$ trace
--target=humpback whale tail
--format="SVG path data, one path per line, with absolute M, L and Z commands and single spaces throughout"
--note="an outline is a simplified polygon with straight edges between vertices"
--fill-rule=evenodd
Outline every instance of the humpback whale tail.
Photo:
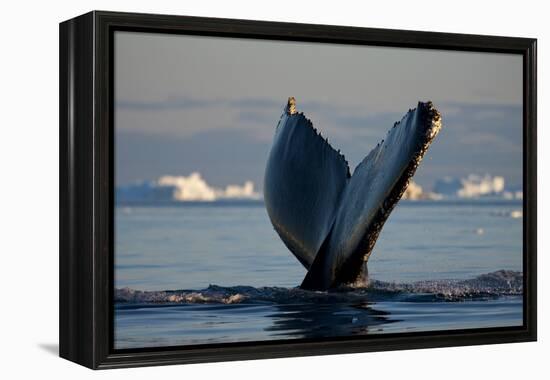
M 296 111 L 295 98 L 289 98 L 277 127 L 272 147 L 267 162 L 264 180 L 264 198 L 267 211 L 272 224 L 284 243 L 308 271 L 301 285 L 305 289 L 324 290 L 355 281 L 366 272 L 366 264 L 385 221 L 401 197 L 427 149 L 441 128 L 441 116 L 431 102 L 419 102 L 416 109 L 411 110 L 389 130 L 386 137 L 364 158 L 351 175 L 348 164 L 344 156 L 330 146 L 327 139 L 322 137 L 303 114 Z

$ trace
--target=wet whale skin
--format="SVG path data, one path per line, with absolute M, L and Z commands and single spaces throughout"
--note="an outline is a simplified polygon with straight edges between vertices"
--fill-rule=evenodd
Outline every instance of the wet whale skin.
M 363 160 L 351 175 L 345 157 L 334 149 L 303 114 L 295 112 L 294 99 L 290 97 L 277 126 L 264 177 L 264 200 L 269 217 L 276 231 L 284 243 L 308 271 L 301 285 L 303 289 L 324 290 L 364 280 L 366 275 L 366 263 L 385 221 L 401 197 L 427 149 L 441 128 L 441 116 L 430 102 L 419 102 L 416 109 L 411 110 L 389 130 L 386 136 Z

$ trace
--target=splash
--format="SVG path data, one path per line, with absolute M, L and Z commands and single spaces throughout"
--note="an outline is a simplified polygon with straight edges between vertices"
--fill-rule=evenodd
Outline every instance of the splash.
M 214 285 L 202 290 L 183 290 L 145 291 L 123 288 L 115 290 L 115 302 L 119 304 L 238 304 L 242 303 L 305 304 L 355 303 L 390 301 L 422 302 L 429 301 L 458 301 L 488 299 L 503 296 L 523 294 L 523 276 L 521 272 L 505 270 L 501 270 L 465 280 L 441 280 L 421 281 L 409 283 L 396 283 L 371 280 L 366 286 L 358 287 L 342 287 L 329 291 L 311 291 L 298 288 L 237 286 L 231 287 L 225 287 Z

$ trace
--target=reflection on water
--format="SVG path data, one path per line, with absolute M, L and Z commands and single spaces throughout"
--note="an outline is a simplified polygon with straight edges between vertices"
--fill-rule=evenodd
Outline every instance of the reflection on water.
M 115 342 L 116 348 L 125 348 L 282 339 L 305 339 L 398 332 L 423 331 L 442 329 L 457 329 L 522 325 L 522 276 L 520 272 L 498 271 L 467 280 L 441 280 L 399 284 L 374 281 L 366 288 L 344 288 L 328 292 L 315 292 L 292 288 L 281 288 L 271 287 L 257 288 L 245 286 L 229 287 L 211 286 L 202 290 L 154 291 L 136 291 L 128 288 L 116 290 L 116 317 Z
M 522 296 L 504 296 L 499 298 L 458 302 L 433 301 L 425 302 L 414 302 L 392 301 L 371 303 L 367 302 L 354 304 L 340 303 L 322 304 L 318 303 L 278 304 L 210 304 L 153 305 L 119 304 L 116 309 L 115 348 L 122 349 L 127 348 L 183 345 L 288 339 L 310 339 L 372 334 L 508 326 L 522 325 Z
M 356 305 L 329 304 L 319 305 L 312 304 L 308 305 L 276 305 L 277 311 L 269 316 L 274 324 L 264 330 L 272 337 L 310 338 L 333 337 L 355 335 L 363 335 L 377 330 L 377 326 L 387 323 L 397 322 L 388 318 L 389 313 L 374 308 L 367 303 Z

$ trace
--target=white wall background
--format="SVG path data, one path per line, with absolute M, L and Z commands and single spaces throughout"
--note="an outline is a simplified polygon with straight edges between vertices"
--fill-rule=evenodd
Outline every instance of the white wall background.
M 459 1 L 445 2 L 436 0 L 359 2 L 340 0 L 329 3 L 279 0 L 273 1 L 195 1 L 127 0 L 123 1 L 83 0 L 79 1 L 14 1 L 3 3 L 0 26 L 0 95 L 1 99 L 0 136 L 0 259 L 0 308 L 0 369 L 2 378 L 99 378 L 157 379 L 186 378 L 292 379 L 297 378 L 329 379 L 336 378 L 411 378 L 434 379 L 493 378 L 499 379 L 542 378 L 541 374 L 548 371 L 549 331 L 547 323 L 549 281 L 544 278 L 549 269 L 545 251 L 549 248 L 548 227 L 549 203 L 544 195 L 549 192 L 550 155 L 544 147 L 550 145 L 550 137 L 545 127 L 546 108 L 548 104 L 550 32 L 548 14 L 543 1 Z M 343 25 L 448 32 L 535 37 L 539 39 L 538 125 L 539 204 L 539 342 L 533 343 L 347 355 L 104 371 L 95 373 L 57 357 L 58 313 L 58 23 L 93 9 Z

